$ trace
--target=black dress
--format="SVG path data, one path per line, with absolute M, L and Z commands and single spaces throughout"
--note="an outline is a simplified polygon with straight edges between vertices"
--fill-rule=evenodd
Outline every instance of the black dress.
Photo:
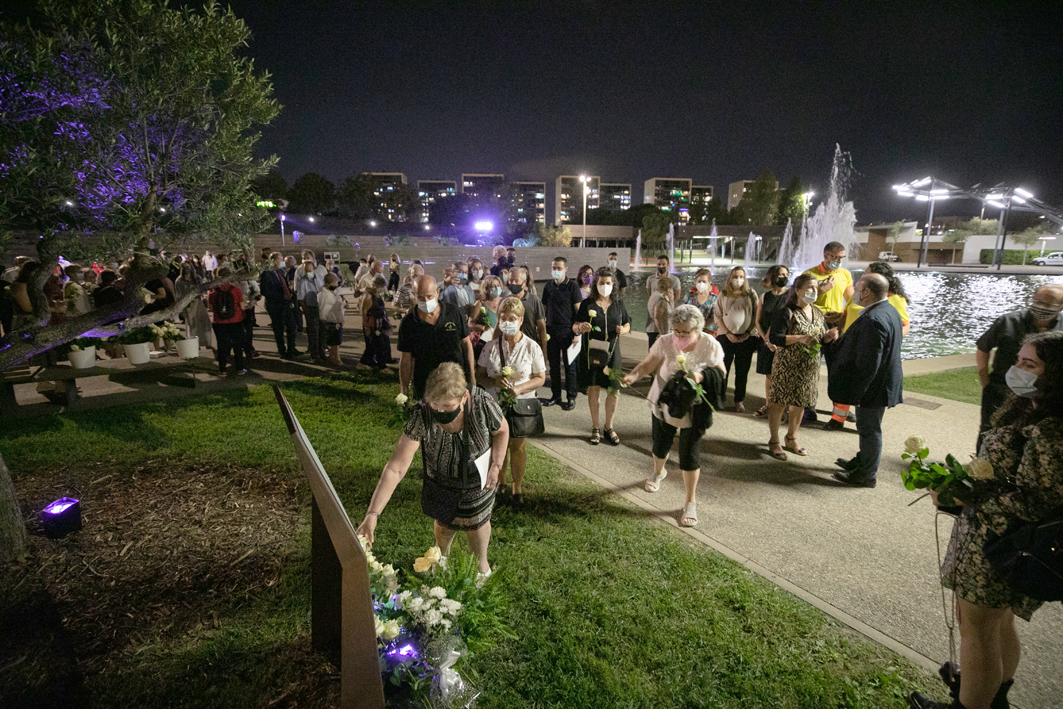
M 769 290 L 764 293 L 760 319 L 757 324 L 758 330 L 765 339 L 761 340 L 758 351 L 756 373 L 763 375 L 770 375 L 775 354 L 767 346 L 767 335 L 772 324 L 775 313 L 784 306 L 788 291 L 784 291 L 781 295 L 775 295 Z
M 582 346 L 578 361 L 578 380 L 581 390 L 591 386 L 610 387 L 610 377 L 604 373 L 604 368 L 591 367 L 589 340 L 607 341 L 611 349 L 611 356 L 608 366 L 619 371 L 623 365 L 616 327 L 630 324 L 630 318 L 622 301 L 612 301 L 605 311 L 597 304 L 597 298 L 592 297 L 582 301 L 580 308 L 574 319 L 575 323 L 588 322 L 598 329 L 582 335 Z

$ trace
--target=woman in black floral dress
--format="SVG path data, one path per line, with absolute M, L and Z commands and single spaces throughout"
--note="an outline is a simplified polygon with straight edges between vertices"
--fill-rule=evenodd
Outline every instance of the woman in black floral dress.
M 1013 532 L 1026 523 L 1042 521 L 1063 508 L 1063 332 L 1053 331 L 1029 336 L 1020 351 L 1017 364 L 1006 375 L 1012 392 L 1008 401 L 994 416 L 995 427 L 985 433 L 978 456 L 992 465 L 992 478 L 978 483 L 954 527 L 942 571 L 942 583 L 957 595 L 960 628 L 962 680 L 955 703 L 943 705 L 915 692 L 908 701 L 916 709 L 942 709 L 946 707 L 982 709 L 1008 706 L 1007 697 L 1020 657 L 1019 639 L 1013 622 L 1016 615 L 1028 621 L 1043 602 L 1019 593 L 991 568 L 984 551 L 987 540 Z

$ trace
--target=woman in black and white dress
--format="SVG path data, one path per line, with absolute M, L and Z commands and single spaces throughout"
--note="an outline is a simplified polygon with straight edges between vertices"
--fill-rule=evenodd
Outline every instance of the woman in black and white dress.
M 582 302 L 575 318 L 573 331 L 583 336 L 579 358 L 578 374 L 580 386 L 586 387 L 592 422 L 591 445 L 599 444 L 603 434 L 607 442 L 619 446 L 620 438 L 613 429 L 613 421 L 618 401 L 618 393 L 606 393 L 604 431 L 599 428 L 600 391 L 602 387 L 612 388 L 612 381 L 607 369 L 621 373 L 622 361 L 618 337 L 630 331 L 630 318 L 622 300 L 612 298 L 614 287 L 614 277 L 612 269 L 604 267 L 598 270 L 592 286 L 593 295 Z M 606 352 L 608 358 L 604 366 L 597 366 L 593 359 L 601 355 L 592 355 L 592 350 Z

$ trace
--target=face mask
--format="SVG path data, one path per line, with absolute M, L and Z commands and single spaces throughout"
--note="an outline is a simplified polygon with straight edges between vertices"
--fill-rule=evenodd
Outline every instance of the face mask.
M 854 291 L 852 302 L 854 305 L 861 306 L 861 297 L 860 292 Z
M 838 269 L 841 265 L 840 261 L 832 261 L 827 264 L 828 265 L 828 269 L 832 271 Z
M 499 321 L 499 328 L 505 336 L 512 336 L 516 335 L 520 327 L 518 322 L 510 321 Z
M 557 281 L 561 281 L 564 277 L 564 271 L 555 269 L 551 271 L 552 278 Z
M 478 279 L 482 278 L 483 274 L 483 270 L 481 269 L 477 269 L 473 272 L 474 278 Z
M 327 290 L 334 291 L 336 290 L 338 286 L 332 285 L 326 287 L 329 289 Z
M 744 284 L 744 278 L 736 278 L 732 280 L 733 288 L 737 289 L 741 289 Z
M 693 340 L 693 336 L 685 336 L 683 337 L 673 334 L 673 339 L 674 343 L 678 349 L 682 350 L 689 346 Z
M 657 270 L 658 274 L 664 275 L 667 271 L 667 267 L 658 266 Z
M 815 291 L 807 291 L 802 294 L 802 300 L 807 304 L 814 304 L 818 297 L 818 293 Z
M 705 282 L 698 282 L 696 285 L 697 292 L 702 294 L 707 292 L 709 288 L 709 284 Z
M 522 292 L 523 288 L 523 284 L 508 284 L 509 289 L 513 295 L 518 295 Z
M 1010 389 L 1016 394 L 1021 397 L 1031 397 L 1037 390 L 1035 384 L 1038 379 L 1037 375 L 1013 365 L 1009 369 L 1006 373 L 1005 380 Z
M 593 274 L 587 274 L 583 277 L 582 281 L 584 285 L 588 285 L 589 287 L 593 281 Z
M 598 288 L 600 294 L 604 297 L 609 297 L 614 287 L 610 284 L 601 284 Z
M 786 286 L 788 282 L 788 277 L 784 276 L 779 276 L 775 278 L 774 283 L 775 286 L 780 288 Z
M 492 298 L 496 298 L 500 297 L 502 293 L 502 289 L 499 287 L 495 287 L 491 289 L 490 294 Z
M 1046 321 L 1054 319 L 1058 314 L 1055 309 L 1034 304 L 1030 306 L 1029 310 L 1034 319 L 1040 321 Z
M 462 408 L 460 404 L 457 408 L 449 411 L 442 411 L 432 410 L 433 418 L 439 423 L 444 425 L 453 422 L 461 412 Z
M 437 304 L 437 299 L 434 298 L 427 301 L 418 301 L 417 305 L 420 310 L 424 312 L 429 314 L 433 312 L 436 308 Z
M 466 282 L 468 279 L 468 275 L 465 273 L 458 273 L 457 276 L 457 280 L 461 282 Z
M 608 266 L 614 270 L 617 266 L 617 260 L 613 259 L 612 259 L 608 261 Z

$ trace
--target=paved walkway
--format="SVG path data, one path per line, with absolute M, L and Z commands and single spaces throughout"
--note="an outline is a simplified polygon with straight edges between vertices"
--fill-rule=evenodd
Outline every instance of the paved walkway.
M 657 494 L 645 493 L 642 484 L 651 472 L 650 414 L 644 399 L 628 390 L 622 395 L 614 427 L 621 439 L 620 447 L 588 445 L 590 422 L 585 396 L 571 413 L 552 406 L 546 409 L 547 432 L 536 445 L 660 517 L 683 532 L 727 555 L 867 635 L 933 670 L 948 657 L 948 635 L 944 623 L 935 538 L 935 515 L 928 498 L 908 507 L 917 494 L 905 490 L 901 482 L 903 440 L 914 433 L 925 437 L 934 456 L 951 452 L 962 459 L 974 452 L 979 417 L 977 406 L 924 395 L 905 394 L 908 402 L 888 411 L 884 421 L 884 456 L 877 489 L 851 489 L 831 479 L 836 457 L 852 457 L 858 446 L 853 423 L 843 432 L 826 432 L 817 428 L 801 429 L 798 440 L 810 451 L 808 457 L 779 462 L 767 455 L 768 423 L 748 414 L 721 413 L 702 442 L 702 471 L 698 489 L 698 526 L 690 531 L 676 525 L 684 500 L 684 488 L 674 449 L 667 469 L 669 474 Z M 1030 623 L 1019 622 L 1024 654 L 1013 695 L 1017 707 L 1059 709 L 1063 695 L 1063 610 L 1058 603 L 1041 608 Z M 974 365 L 973 355 L 905 362 L 906 375 Z M 634 334 L 622 341 L 627 370 L 646 350 L 645 337 Z M 746 407 L 752 413 L 763 403 L 763 378 L 751 372 Z M 942 516 L 938 522 L 944 552 L 951 529 L 951 518 Z M 829 409 L 825 372 L 820 385 L 819 409 Z M 528 494 L 534 497 L 534 481 L 529 481 Z M 648 391 L 648 379 L 637 389 Z
M 623 441 L 619 447 L 588 445 L 590 423 L 585 396 L 571 413 L 552 407 L 546 409 L 547 433 L 533 443 L 585 475 L 652 512 L 684 534 L 728 556 L 863 633 L 932 670 L 948 657 L 947 631 L 944 625 L 935 546 L 935 516 L 927 499 L 908 507 L 916 495 L 905 490 L 900 481 L 902 441 L 914 432 L 926 438 L 935 456 L 950 452 L 962 458 L 973 452 L 978 422 L 978 407 L 925 395 L 906 395 L 907 403 L 887 412 L 884 422 L 884 459 L 877 489 L 849 489 L 831 479 L 835 457 L 853 455 L 858 443 L 852 423 L 842 433 L 803 428 L 798 438 L 810 456 L 777 462 L 766 453 L 767 423 L 749 414 L 720 413 L 702 443 L 702 473 L 698 491 L 699 526 L 683 530 L 675 523 L 683 501 L 683 484 L 673 453 L 660 493 L 646 493 L 641 486 L 651 470 L 650 414 L 643 399 L 628 389 L 622 396 L 614 427 Z M 266 325 L 256 330 L 256 345 L 265 355 L 253 361 L 251 376 L 222 380 L 211 374 L 200 374 L 197 389 L 117 382 L 101 377 L 79 380 L 83 395 L 72 409 L 88 409 L 278 380 L 289 380 L 330 371 L 305 362 L 289 363 L 276 358 L 271 331 Z M 1059 709 L 1063 695 L 1063 610 L 1058 603 L 1040 609 L 1030 624 L 1019 622 L 1024 654 L 1012 699 L 1022 709 Z M 919 374 L 974 365 L 972 355 L 905 362 L 905 374 Z M 362 349 L 358 319 L 349 315 L 341 355 L 353 366 Z M 26 414 L 56 412 L 29 384 L 15 388 Z M 621 341 L 627 369 L 646 353 L 645 335 L 635 332 Z M 763 378 L 751 373 L 746 406 L 751 413 L 762 404 Z M 952 521 L 943 517 L 939 521 L 942 544 L 947 542 Z M 828 407 L 825 372 L 820 387 L 819 409 Z M 528 480 L 528 495 L 535 496 L 534 480 Z M 305 336 L 300 336 L 299 349 L 305 349 Z M 647 380 L 637 389 L 645 393 Z

